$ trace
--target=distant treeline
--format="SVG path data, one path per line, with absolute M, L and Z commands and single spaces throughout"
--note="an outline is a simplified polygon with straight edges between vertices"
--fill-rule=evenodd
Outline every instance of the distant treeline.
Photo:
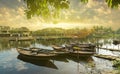
M 85 37 L 100 36 L 113 36 L 115 34 L 120 34 L 120 28 L 114 31 L 114 29 L 113 31 L 111 27 L 106 28 L 108 27 L 99 26 L 95 26 L 90 29 L 86 28 L 79 29 L 81 28 L 66 29 L 58 28 L 46 28 L 41 30 L 33 31 L 32 34 L 34 36 L 56 36 L 67 37 L 65 36 L 70 37 L 80 37 L 78 38 Z
M 47 29 L 38 30 L 33 32 L 32 35 L 35 36 L 66 36 L 71 37 L 72 36 L 81 37 L 82 34 L 82 37 L 86 36 L 92 33 L 92 30 L 84 28 L 84 29 L 75 28 L 73 29 L 68 29 L 54 28 L 45 28 Z
M 44 36 L 42 37 L 47 36 L 51 37 L 50 36 L 52 37 L 53 36 L 56 37 L 54 36 L 65 37 L 78 37 L 79 38 L 86 37 L 101 36 L 109 36 L 109 37 L 113 36 L 117 35 L 116 36 L 120 37 L 120 28 L 116 30 L 114 30 L 110 27 L 96 26 L 93 27 L 89 29 L 87 28 L 81 28 L 83 29 L 79 28 L 66 29 L 58 28 L 47 28 L 39 30 L 33 31 L 31 31 L 27 28 L 26 27 L 16 28 L 9 29 L 9 30 L 9 33 L 21 33 L 19 34 L 24 33 L 28 32 L 31 36 L 33 36 L 37 37 Z M 8 30 L 8 29 L 3 29 L 6 27 L 2 28 L 1 27 L 1 31 L 2 31 L 4 32 L 0 32 L 3 33 L 6 31 L 4 30 Z

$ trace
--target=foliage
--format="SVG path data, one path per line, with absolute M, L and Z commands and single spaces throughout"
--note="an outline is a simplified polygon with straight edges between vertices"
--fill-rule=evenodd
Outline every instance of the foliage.
M 64 37 L 77 38 L 82 38 L 88 36 L 91 32 L 91 30 L 85 28 L 83 29 L 76 28 L 74 29 L 68 29 L 54 28 L 45 28 L 47 29 L 38 30 L 34 32 L 33 31 L 33 36 L 57 36 Z
M 118 34 L 120 34 L 120 28 L 115 32 Z
M 58 36 L 63 35 L 64 31 L 64 29 L 58 28 L 45 28 L 47 29 L 38 30 L 34 32 L 33 31 L 33 35 L 40 36 Z
M 10 30 L 10 27 L 8 26 L 0 26 L 0 31 L 3 31 Z
M 87 0 L 81 0 L 81 2 L 86 3 L 89 1 Z
M 51 19 L 52 17 L 55 18 L 59 17 L 60 11 L 64 9 L 68 9 L 70 4 L 70 0 L 24 0 L 25 4 L 26 2 L 27 9 L 25 10 L 27 18 L 30 19 L 31 17 L 36 15 L 37 16 L 41 16 L 41 17 L 46 19 L 50 17 Z M 108 7 L 114 8 L 119 6 L 120 2 L 120 0 L 106 0 L 106 2 L 108 5 Z M 78 0 L 83 3 L 86 3 L 90 0 Z
M 120 60 L 114 60 L 113 63 L 113 67 L 115 67 L 119 69 L 120 69 Z
M 47 28 L 35 31 L 32 32 L 32 35 L 38 37 L 40 36 L 50 38 L 48 37 L 53 38 L 114 38 L 112 37 L 117 38 L 119 39 L 120 37 L 120 30 L 118 29 L 114 31 L 114 29 L 113 31 L 111 27 L 96 26 L 94 26 L 94 27 L 90 29 L 84 28 L 80 29 L 80 28 L 64 29 L 58 28 Z
M 82 50 L 78 47 L 73 47 L 74 50 Z
M 17 33 L 28 32 L 29 30 L 29 29 L 25 27 L 21 27 L 19 28 L 15 28 L 10 31 L 12 33 Z
M 120 4 L 120 0 L 106 0 L 107 3 L 109 7 L 114 8 L 118 8 L 119 4 Z
M 94 26 L 92 30 L 93 30 L 92 35 L 100 37 L 101 37 L 105 36 L 103 37 L 108 36 L 113 36 L 114 31 L 113 31 L 111 27 L 106 28 L 108 27 L 98 26 Z
M 63 9 L 69 8 L 69 1 L 67 0 L 23 0 L 25 1 L 27 5 L 27 9 L 25 11 L 28 19 L 29 19 L 33 16 L 35 15 L 45 17 L 43 18 L 47 18 L 51 16 L 52 17 L 57 18 L 59 16 L 59 12 L 62 8 Z

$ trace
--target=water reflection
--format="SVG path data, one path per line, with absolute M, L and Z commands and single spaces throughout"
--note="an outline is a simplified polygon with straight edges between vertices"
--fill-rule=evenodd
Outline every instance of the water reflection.
M 52 39 L 48 40 L 43 40 L 45 39 L 41 40 L 43 39 L 38 40 L 28 41 L 10 41 L 6 39 L 7 40 L 1 39 L 0 42 L 0 51 L 1 51 L 13 48 L 22 47 L 26 48 L 31 47 L 38 47 L 46 49 L 48 49 L 52 50 L 53 49 L 49 46 L 54 45 L 60 45 L 72 43 L 75 42 L 86 43 L 90 42 L 89 43 L 93 42 L 91 43 L 96 42 L 91 39 L 54 39 L 50 40 Z
M 21 55 L 17 55 L 19 56 L 17 58 L 22 61 L 33 64 L 39 66 L 41 66 L 54 69 L 60 69 L 56 66 L 58 65 L 55 65 L 55 62 L 58 62 L 69 63 L 69 61 L 73 61 L 77 63 L 78 65 L 78 70 L 80 66 L 84 67 L 88 65 L 86 64 L 91 64 L 88 66 L 92 65 L 92 62 L 94 62 L 92 58 L 93 57 L 87 56 L 78 56 L 80 57 L 69 56 L 65 55 L 67 56 L 58 56 L 45 59 L 41 58 L 37 59 L 32 58 L 34 59 L 30 58 L 28 58 Z M 83 71 L 85 72 L 87 71 L 84 71 L 85 69 Z
M 45 48 L 46 49 L 53 50 L 51 46 L 52 45 L 54 44 L 59 45 L 70 43 L 76 41 L 82 43 L 88 43 L 86 42 L 93 43 L 97 43 L 95 38 L 91 39 L 76 39 L 78 40 L 70 39 L 59 39 L 47 40 L 29 41 L 18 41 L 20 42 L 12 41 L 13 42 L 7 41 L 0 41 L 0 59 L 1 57 L 0 64 L 0 74 L 9 74 L 11 72 L 13 74 L 20 74 L 24 73 L 29 74 L 99 74 L 103 72 L 104 71 L 110 71 L 115 69 L 112 66 L 112 62 L 107 60 L 102 59 L 94 57 L 80 57 L 67 56 L 61 57 L 51 58 L 47 60 L 40 60 L 38 61 L 24 58 L 24 57 L 21 58 L 20 54 L 19 57 L 18 54 L 15 48 L 20 47 L 28 48 L 31 47 Z M 112 40 L 110 39 L 102 39 L 98 40 L 99 47 L 104 48 L 113 48 L 117 49 L 119 47 L 112 44 Z M 107 50 L 99 49 L 99 54 L 103 54 L 120 56 L 119 52 L 111 51 Z M 18 59 L 17 60 L 17 55 L 18 57 Z
M 39 66 L 48 67 L 49 68 L 58 69 L 56 65 L 48 59 L 48 60 L 39 59 L 35 60 L 23 57 L 22 55 L 18 55 L 17 59 L 18 57 L 18 59 L 23 61 L 26 62 Z

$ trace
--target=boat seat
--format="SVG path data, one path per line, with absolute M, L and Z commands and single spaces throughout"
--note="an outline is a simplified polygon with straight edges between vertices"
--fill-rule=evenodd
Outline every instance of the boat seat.
M 53 50 L 48 50 L 42 49 L 38 51 L 36 52 L 38 53 L 49 53 Z

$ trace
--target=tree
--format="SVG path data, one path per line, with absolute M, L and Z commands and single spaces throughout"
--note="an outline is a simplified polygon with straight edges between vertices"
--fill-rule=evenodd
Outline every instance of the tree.
M 119 34 L 120 34 L 120 28 L 118 29 L 117 29 L 116 33 Z
M 69 1 L 67 0 L 24 0 L 27 5 L 27 9 L 25 11 L 28 19 L 32 18 L 31 17 L 35 15 L 44 17 L 45 18 L 49 18 L 47 17 L 51 16 L 55 18 L 57 18 L 59 16 L 59 12 L 61 9 L 65 9 L 69 8 Z
M 70 1 L 68 0 L 24 0 L 25 4 L 26 2 L 27 8 L 26 10 L 25 10 L 27 18 L 29 19 L 33 16 L 38 15 L 36 16 L 41 16 L 42 18 L 46 19 L 50 17 L 56 18 L 60 16 L 59 15 L 60 11 L 64 9 L 68 9 L 70 4 Z M 120 0 L 105 0 L 109 7 L 114 8 L 119 6 L 120 2 Z M 84 3 L 87 3 L 89 1 L 87 0 L 78 0 Z
M 29 32 L 29 29 L 25 27 L 21 27 L 19 28 L 15 28 L 10 31 L 12 33 L 18 33 Z
M 119 6 L 120 2 L 120 0 L 106 0 L 107 3 L 109 7 L 114 8 Z

